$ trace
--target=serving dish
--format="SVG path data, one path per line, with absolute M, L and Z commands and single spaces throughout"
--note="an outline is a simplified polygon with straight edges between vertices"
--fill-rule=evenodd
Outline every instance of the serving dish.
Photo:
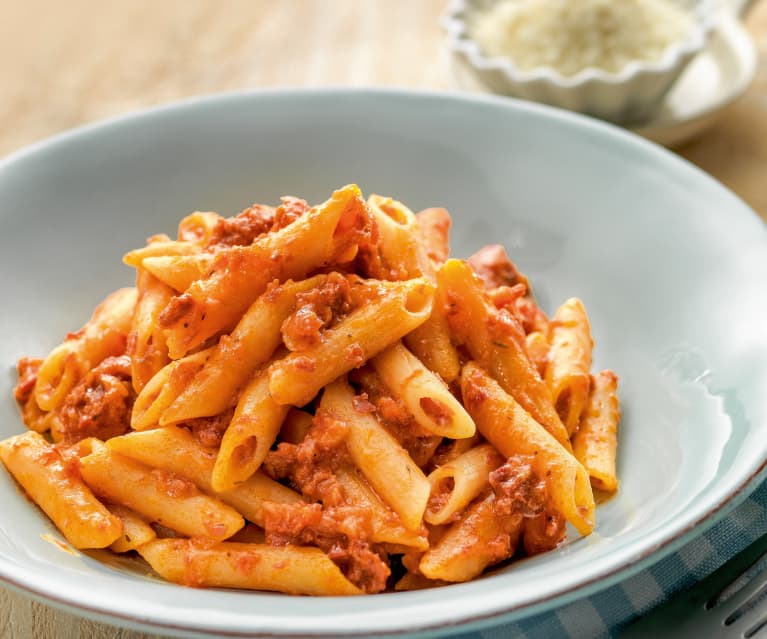
M 233 214 L 254 201 L 273 201 L 287 192 L 318 202 L 337 186 L 354 180 L 367 192 L 391 193 L 415 209 L 443 205 L 454 215 L 453 253 L 465 256 L 489 241 L 502 243 L 535 284 L 539 302 L 550 312 L 567 296 L 577 294 L 589 308 L 596 339 L 595 368 L 610 367 L 620 372 L 624 416 L 619 454 L 620 493 L 598 508 L 596 533 L 587 538 L 575 537 L 555 552 L 504 567 L 477 581 L 439 589 L 356 598 L 305 599 L 270 594 L 186 589 L 152 578 L 140 563 L 101 564 L 91 555 L 63 550 L 52 526 L 29 503 L 5 474 L 0 475 L 0 581 L 32 596 L 100 620 L 182 636 L 330 636 L 445 633 L 482 627 L 550 609 L 613 584 L 670 552 L 729 512 L 763 476 L 767 450 L 767 339 L 761 323 L 766 313 L 767 239 L 764 224 L 735 196 L 691 165 L 618 128 L 546 107 L 504 99 L 380 90 L 321 90 L 241 93 L 197 99 L 87 127 L 25 149 L 0 163 L 0 286 L 4 296 L 0 358 L 6 371 L 0 386 L 0 438 L 23 430 L 11 394 L 14 360 L 24 354 L 43 354 L 86 318 L 92 306 L 109 291 L 131 280 L 119 257 L 158 229 L 171 233 L 179 216 L 194 209 Z

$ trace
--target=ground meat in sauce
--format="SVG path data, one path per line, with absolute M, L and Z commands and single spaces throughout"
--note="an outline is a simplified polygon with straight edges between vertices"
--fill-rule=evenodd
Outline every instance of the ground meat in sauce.
M 521 456 L 512 456 L 506 462 L 490 474 L 489 479 L 491 487 L 496 495 L 495 504 L 495 510 L 500 516 L 509 517 L 534 517 L 542 513 L 546 504 L 547 491 L 545 481 L 540 479 L 534 471 L 528 458 Z
M 336 563 L 349 580 L 366 593 L 374 593 L 384 590 L 390 573 L 385 554 L 377 549 L 370 541 L 371 529 L 370 515 L 361 508 L 350 506 L 324 508 L 319 504 L 279 504 L 267 501 L 264 505 L 264 526 L 266 543 L 277 546 L 292 545 L 312 545 L 320 548 Z
M 529 290 L 529 286 L 527 278 L 519 272 L 515 265 L 509 258 L 503 246 L 499 245 L 487 245 L 468 258 L 467 262 L 483 281 L 489 290 L 501 286 L 512 286 L 521 283 Z
M 286 196 L 281 198 L 282 204 L 276 210 L 274 216 L 274 221 L 271 230 L 276 231 L 287 226 L 296 220 L 310 210 L 309 204 L 303 199 L 291 196 Z
M 341 273 L 331 272 L 322 286 L 296 295 L 296 310 L 284 321 L 281 329 L 284 343 L 290 351 L 299 351 L 306 350 L 319 343 L 321 339 L 321 331 L 331 326 L 333 322 L 338 320 L 350 312 L 352 307 L 350 283 Z
M 336 478 L 335 472 L 339 467 L 351 464 L 345 441 L 348 431 L 348 426 L 328 412 L 320 410 L 315 416 L 311 427 L 302 441 L 298 444 L 280 443 L 276 450 L 268 452 L 262 467 L 274 479 L 289 479 L 300 491 L 311 499 L 320 500 L 327 505 L 345 504 L 345 496 L 343 488 Z
M 85 376 L 67 395 L 59 412 L 60 427 L 66 444 L 72 444 L 84 438 L 93 436 L 103 440 L 124 434 L 130 427 L 130 417 L 135 395 L 131 382 L 131 362 L 128 356 L 108 357 Z
M 275 208 L 259 204 L 255 204 L 236 216 L 228 218 L 221 218 L 213 229 L 206 248 L 220 248 L 241 245 L 250 245 L 259 236 L 271 230 L 275 217 Z
M 17 364 L 18 382 L 14 389 L 14 396 L 17 402 L 24 404 L 30 399 L 36 383 L 39 369 L 43 362 L 43 359 L 23 357 L 18 360 Z
M 234 409 L 232 408 L 216 416 L 196 418 L 182 422 L 178 425 L 190 430 L 199 443 L 206 448 L 218 448 L 226 430 L 233 417 Z

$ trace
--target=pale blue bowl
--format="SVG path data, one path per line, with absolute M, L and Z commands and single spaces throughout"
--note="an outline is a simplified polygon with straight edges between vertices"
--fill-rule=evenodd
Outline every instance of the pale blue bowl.
M 24 498 L 5 474 L 0 474 L 0 579 L 13 588 L 89 617 L 168 634 L 246 636 L 437 634 L 482 627 L 553 608 L 611 585 L 670 552 L 731 510 L 763 474 L 767 450 L 767 235 L 763 222 L 725 188 L 676 156 L 621 130 L 570 113 L 508 100 L 382 90 L 323 90 L 241 93 L 194 100 L 86 127 L 31 147 L 0 162 L 0 289 L 2 293 L 0 360 L 6 371 L 0 384 L 0 438 L 23 430 L 11 393 L 14 361 L 23 354 L 42 355 L 82 322 L 107 291 L 132 282 L 132 272 L 121 264 L 121 255 L 158 231 L 172 233 L 179 218 L 194 209 L 234 213 L 255 201 L 272 202 L 285 193 L 320 201 L 339 185 L 357 181 L 365 192 L 391 194 L 411 207 L 446 206 L 454 216 L 453 253 L 464 257 L 486 242 L 502 242 L 535 285 L 538 297 L 549 312 L 568 296 L 581 296 L 590 312 L 596 341 L 595 368 L 610 367 L 619 373 L 624 414 L 619 450 L 620 493 L 598 509 L 596 532 L 548 554 L 511 565 L 474 582 L 439 589 L 356 598 L 309 599 L 272 594 L 188 589 L 149 578 L 133 565 L 105 565 L 85 554 L 67 554 L 41 537 L 53 528 Z

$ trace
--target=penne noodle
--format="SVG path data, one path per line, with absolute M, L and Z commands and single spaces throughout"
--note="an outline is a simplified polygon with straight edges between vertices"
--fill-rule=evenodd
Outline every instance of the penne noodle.
M 503 457 L 489 444 L 485 443 L 471 449 L 449 462 L 435 469 L 428 477 L 431 488 L 430 497 L 424 517 L 428 524 L 436 525 L 448 523 L 488 487 L 488 475 L 504 462 Z
M 143 262 L 146 258 L 183 256 L 196 254 L 200 252 L 200 247 L 191 242 L 171 240 L 165 236 L 163 236 L 154 241 L 150 241 L 146 246 L 130 251 L 123 256 L 123 263 L 134 268 L 139 268 L 143 266 Z
M 80 459 L 82 478 L 95 493 L 106 500 L 129 508 L 148 520 L 162 525 L 189 537 L 200 537 L 218 540 L 226 539 L 243 527 L 244 523 L 242 516 L 235 510 L 218 500 L 200 492 L 192 482 L 179 475 L 151 468 L 105 448 L 101 448 Z
M 373 529 L 372 534 L 372 540 L 379 543 L 383 543 L 420 550 L 425 550 L 428 546 L 428 541 L 422 529 L 411 530 L 404 527 L 400 518 L 379 497 L 364 478 L 359 476 L 358 471 L 341 467 L 336 472 L 336 476 L 339 482 L 343 487 L 346 498 L 350 504 L 364 508 L 371 516 Z
M 354 368 L 358 367 L 423 322 L 429 315 L 432 303 L 433 287 L 425 280 L 420 278 L 401 282 L 379 282 L 379 293 L 366 304 L 358 307 L 337 325 L 325 331 L 321 343 L 306 350 L 291 353 L 286 357 L 273 363 L 269 368 L 270 390 L 275 401 L 300 407 L 309 402 L 323 386 Z
M 142 260 L 141 266 L 175 291 L 183 292 L 196 281 L 206 276 L 215 258 L 212 254 L 199 252 L 186 254 L 149 256 Z
M 75 470 L 61 455 L 57 449 L 36 432 L 30 431 L 0 442 L 0 458 L 10 472 L 36 504 L 43 510 L 72 545 L 79 549 L 107 547 L 120 537 L 123 528 L 120 520 L 109 512 L 80 478 Z
M 166 329 L 171 358 L 180 357 L 218 332 L 230 330 L 250 304 L 265 290 L 268 283 L 275 279 L 285 280 L 305 277 L 311 270 L 328 264 L 349 261 L 356 255 L 358 243 L 369 235 L 369 214 L 358 187 L 351 185 L 336 191 L 329 200 L 300 217 L 286 227 L 258 238 L 249 246 L 235 246 L 217 253 L 207 275 L 191 284 L 183 295 L 171 302 L 161 320 Z
M 461 388 L 465 406 L 474 419 L 479 431 L 503 456 L 528 455 L 535 459 L 535 469 L 539 476 L 546 477 L 552 502 L 557 510 L 584 536 L 593 531 L 595 505 L 588 474 L 581 464 L 566 450 L 512 397 L 505 392 L 498 383 L 474 363 L 469 363 L 462 369 Z
M 169 581 L 192 587 L 240 588 L 254 590 L 269 590 L 293 594 L 316 595 L 352 595 L 361 594 L 360 590 L 344 577 L 339 568 L 319 548 L 305 547 L 276 547 L 264 544 L 224 542 L 213 546 L 196 544 L 194 540 L 180 539 L 158 539 L 142 546 L 139 551 L 142 556 L 160 576 Z
M 494 508 L 495 495 L 491 494 L 470 507 L 459 521 L 455 522 L 439 540 L 436 544 L 429 548 L 419 562 L 419 570 L 426 578 L 451 582 L 463 582 L 474 578 L 483 572 L 487 567 L 510 557 L 514 552 L 518 542 L 522 519 L 506 521 L 496 515 Z
M 423 276 L 433 279 L 434 269 L 425 251 L 423 251 L 418 239 L 418 228 L 415 216 L 411 210 L 403 204 L 388 197 L 377 195 L 371 195 L 367 202 L 369 209 L 378 229 L 379 241 L 377 246 L 384 269 L 392 276 L 385 279 L 405 280 Z
M 132 510 L 123 506 L 110 504 L 106 508 L 122 522 L 122 533 L 110 546 L 111 550 L 118 553 L 124 553 L 129 552 L 156 538 L 156 534 L 153 528 Z
M 138 296 L 131 322 L 127 343 L 127 353 L 131 359 L 131 373 L 133 389 L 139 392 L 157 372 L 170 362 L 164 335 L 158 325 L 158 316 L 173 295 L 173 290 L 140 266 L 137 271 L 137 286 Z
M 616 471 L 617 434 L 620 417 L 620 410 L 617 392 L 618 378 L 612 371 L 606 370 L 592 377 L 590 397 L 579 428 L 572 439 L 574 454 L 589 473 L 593 488 L 612 493 L 618 489 L 619 484 Z
M 526 335 L 526 344 L 527 352 L 531 362 L 541 377 L 544 377 L 546 369 L 548 363 L 549 349 L 550 348 L 548 339 L 544 333 L 540 331 L 534 331 Z
M 404 337 L 404 341 L 407 346 L 424 364 L 427 368 L 437 374 L 448 384 L 453 383 L 458 377 L 460 373 L 460 365 L 459 356 L 456 348 L 452 342 L 450 328 L 445 310 L 447 307 L 446 292 L 443 285 L 438 281 L 436 285 L 431 314 L 427 320 Z
M 155 374 L 143 388 L 136 398 L 131 419 L 131 427 L 135 430 L 144 430 L 157 426 L 164 412 L 183 391 L 212 354 L 214 346 L 179 360 L 172 361 Z
M 356 466 L 360 469 L 377 493 L 400 517 L 405 527 L 411 530 L 417 529 L 421 524 L 430 490 L 429 483 L 423 473 L 393 436 L 384 429 L 372 413 L 357 411 L 354 405 L 354 391 L 342 378 L 325 387 L 319 410 L 327 411 L 348 425 L 347 447 Z
M 213 471 L 211 483 L 214 490 L 218 492 L 231 490 L 252 476 L 262 463 L 272 445 L 289 410 L 289 406 L 277 404 L 269 393 L 269 378 L 265 371 L 255 376 L 242 393 L 233 417 L 224 434 Z
M 250 521 L 263 526 L 262 504 L 268 501 L 280 503 L 294 503 L 303 500 L 298 493 L 275 481 L 259 471 L 231 491 L 217 492 L 213 490 L 211 479 L 217 451 L 203 448 L 190 432 L 177 426 L 167 426 L 141 432 L 135 432 L 110 439 L 106 444 L 110 450 L 152 467 L 187 477 L 202 491 L 221 500 L 239 512 Z
M 559 441 L 564 448 L 571 450 L 568 434 L 552 404 L 550 391 L 538 374 L 527 355 L 522 328 L 510 314 L 502 314 L 491 308 L 485 296 L 482 284 L 465 262 L 449 259 L 438 272 L 438 280 L 446 289 L 449 308 L 449 322 L 459 340 L 463 343 L 471 356 L 496 379 L 503 389 L 509 394 Z
M 44 360 L 38 372 L 37 382 L 35 386 L 35 399 L 39 407 L 47 412 L 59 408 L 68 393 L 85 373 L 109 356 L 119 355 L 124 352 L 137 295 L 136 288 L 123 288 L 111 294 L 97 307 L 89 321 L 78 332 L 68 335 L 66 340 L 52 351 Z
M 429 432 L 454 439 L 462 439 L 471 437 L 476 433 L 476 428 L 471 418 L 460 403 L 452 394 L 444 383 L 417 358 L 398 342 L 372 359 L 373 366 L 381 379 L 395 396 L 402 400 L 405 406 L 414 417 L 417 423 Z
M 576 298 L 571 298 L 559 307 L 552 320 L 550 328 L 550 347 L 545 376 L 545 380 L 551 392 L 554 404 L 570 436 L 577 430 L 581 415 L 586 406 L 588 400 L 593 342 L 590 332 L 589 320 L 582 302 Z

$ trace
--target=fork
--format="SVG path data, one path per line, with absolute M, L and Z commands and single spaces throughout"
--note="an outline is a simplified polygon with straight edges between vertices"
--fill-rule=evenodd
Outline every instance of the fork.
M 688 590 L 678 593 L 669 601 L 631 625 L 620 635 L 620 639 L 638 639 L 642 638 L 663 639 L 669 637 L 677 639 L 706 639 L 710 638 L 735 639 L 767 638 L 767 534 L 757 540 L 706 578 Z

